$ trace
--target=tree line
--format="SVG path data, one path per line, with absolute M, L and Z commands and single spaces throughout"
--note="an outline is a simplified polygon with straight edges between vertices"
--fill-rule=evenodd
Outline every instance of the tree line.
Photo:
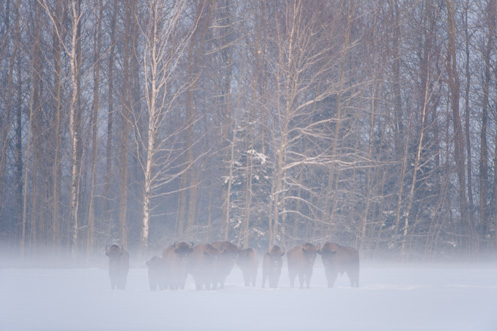
M 497 77 L 496 2 L 492 0 L 385 1 L 254 0 L 166 1 L 152 0 L 4 0 L 0 5 L 0 236 L 3 251 L 15 256 L 30 256 L 43 249 L 54 254 L 70 252 L 72 256 L 100 254 L 106 243 L 117 241 L 135 252 L 158 250 L 177 240 L 204 242 L 230 240 L 239 246 L 266 248 L 275 244 L 289 247 L 302 242 L 338 242 L 358 248 L 362 255 L 370 257 L 396 256 L 408 259 L 427 259 L 460 255 L 475 257 L 494 251 L 497 244 Z

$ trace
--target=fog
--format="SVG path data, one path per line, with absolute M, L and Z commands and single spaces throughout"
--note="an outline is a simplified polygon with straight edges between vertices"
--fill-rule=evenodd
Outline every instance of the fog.
M 393 265 L 362 262 L 360 288 L 351 288 L 348 279 L 344 276 L 338 278 L 334 288 L 327 288 L 322 262 L 317 257 L 310 289 L 290 288 L 287 269 L 284 265 L 278 289 L 262 289 L 260 269 L 256 287 L 244 288 L 242 273 L 236 266 L 229 276 L 224 289 L 212 291 L 196 291 L 192 277 L 188 276 L 185 291 L 149 291 L 146 266 L 136 263 L 130 270 L 126 290 L 111 291 L 106 266 L 90 268 L 5 268 L 0 268 L 0 331 L 42 330 L 384 330 L 497 330 L 497 265 Z

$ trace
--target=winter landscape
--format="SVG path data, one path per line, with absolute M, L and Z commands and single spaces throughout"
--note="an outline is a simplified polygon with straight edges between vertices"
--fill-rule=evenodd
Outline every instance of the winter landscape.
M 262 289 L 260 285 L 260 271 L 256 287 L 244 287 L 241 271 L 236 267 L 230 274 L 223 290 L 209 291 L 196 291 L 192 279 L 188 278 L 185 290 L 151 292 L 148 287 L 146 267 L 137 265 L 131 268 L 126 290 L 111 291 L 106 267 L 54 269 L 9 268 L 0 269 L 0 331 L 52 330 L 355 330 L 394 331 L 399 330 L 468 331 L 493 331 L 497 329 L 497 264 L 465 265 L 398 265 L 362 263 L 360 288 L 351 288 L 347 277 L 339 277 L 334 288 L 327 288 L 322 264 L 318 256 L 310 289 L 290 288 L 285 264 L 278 289 Z
M 497 0 L 204 0 L 0 0 L 0 331 L 130 330 L 364 330 L 497 331 Z M 255 287 L 246 287 L 238 266 L 226 277 L 225 289 L 196 291 L 203 266 L 221 265 L 223 250 L 204 244 L 224 241 L 247 253 L 247 266 L 259 266 Z M 310 289 L 291 288 L 290 275 L 298 260 L 302 269 L 311 253 L 317 256 Z M 339 278 L 333 288 L 328 288 L 331 261 L 341 261 L 357 275 L 358 255 L 361 259 L 359 287 L 352 287 L 346 277 Z M 148 281 L 151 266 L 171 277 L 168 287 L 182 287 L 186 281 L 185 289 L 151 291 Z M 262 265 L 281 272 L 278 288 L 262 288 Z M 127 275 L 126 290 L 110 290 L 109 269 L 117 288 Z M 270 246 L 273 260 L 263 264 L 262 256 Z

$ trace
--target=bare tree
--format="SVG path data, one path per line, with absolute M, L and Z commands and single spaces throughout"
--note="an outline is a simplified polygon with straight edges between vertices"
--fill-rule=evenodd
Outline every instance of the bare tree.
M 71 173 L 70 196 L 71 241 L 71 254 L 75 256 L 78 243 L 79 219 L 78 217 L 80 193 L 81 167 L 82 154 L 81 149 L 81 122 L 79 102 L 80 94 L 80 79 L 81 57 L 79 53 L 81 45 L 81 22 L 83 13 L 81 0 L 73 0 L 70 5 L 71 19 L 71 38 L 70 47 L 68 50 L 68 54 L 70 61 L 71 93 L 71 97 L 69 109 L 69 128 L 71 140 Z
M 472 225 L 468 223 L 467 203 L 466 192 L 465 160 L 464 153 L 464 145 L 459 106 L 460 98 L 460 82 L 457 64 L 456 47 L 456 22 L 455 24 L 456 9 L 454 0 L 446 0 L 447 14 L 447 31 L 448 35 L 447 48 L 447 63 L 446 63 L 448 78 L 448 86 L 450 90 L 450 103 L 453 115 L 454 133 L 454 157 L 456 165 L 456 170 L 459 186 L 459 200 L 461 217 L 461 221 L 466 229 L 471 230 Z
M 143 209 L 141 223 L 140 247 L 143 251 L 148 247 L 150 223 L 153 210 L 153 200 L 164 193 L 160 189 L 184 173 L 194 163 L 190 162 L 181 166 L 174 165 L 181 153 L 174 151 L 175 141 L 179 134 L 185 130 L 185 125 L 178 128 L 170 127 L 166 125 L 175 108 L 177 100 L 186 90 L 191 82 L 178 83 L 175 76 L 179 62 L 186 52 L 189 40 L 196 29 L 197 20 L 189 21 L 189 28 L 185 30 L 182 23 L 186 18 L 187 1 L 178 1 L 171 3 L 165 3 L 161 1 L 152 1 L 146 9 L 146 19 L 140 27 L 145 43 L 141 66 L 143 73 L 146 105 L 145 118 L 132 118 L 138 160 L 144 176 L 141 200 Z M 141 122 L 145 123 L 144 127 L 139 126 Z
M 353 2 L 338 2 L 339 7 L 319 2 L 306 3 L 299 1 L 291 1 L 274 17 L 277 23 L 273 41 L 276 53 L 270 65 L 273 69 L 274 97 L 271 101 L 274 108 L 273 123 L 273 146 L 275 158 L 275 168 L 272 192 L 273 214 L 270 221 L 270 244 L 280 240 L 284 243 L 286 236 L 287 216 L 303 218 L 306 223 L 315 220 L 329 219 L 330 215 L 325 207 L 322 211 L 317 203 L 319 199 L 311 185 L 300 185 L 294 174 L 301 167 L 313 169 L 325 166 L 331 171 L 328 181 L 328 189 L 324 199 L 328 200 L 332 190 L 337 189 L 336 165 L 341 162 L 338 153 L 340 141 L 349 133 L 349 127 L 343 125 L 346 100 L 344 94 L 354 90 L 350 85 L 345 85 L 347 53 L 357 44 L 350 34 L 355 7 Z M 300 199 L 301 209 L 289 208 L 290 204 L 295 205 L 297 188 L 306 191 L 307 199 Z M 325 114 L 325 104 L 333 103 L 337 106 L 333 115 L 324 115 L 320 120 L 314 120 L 317 113 Z M 300 148 L 306 140 L 318 148 L 308 150 Z M 334 132 L 330 141 L 326 133 L 330 130 Z M 330 151 L 325 145 L 326 141 L 333 146 Z M 337 65 L 340 69 L 337 74 L 334 70 Z M 309 210 L 305 214 L 301 210 Z
M 112 1 L 112 10 L 110 22 L 110 38 L 109 42 L 110 42 L 108 53 L 107 74 L 107 121 L 105 151 L 106 168 L 105 179 L 103 209 L 104 218 L 109 224 L 110 212 L 110 201 L 112 197 L 110 193 L 112 184 L 112 164 L 114 147 L 113 144 L 114 109 L 114 99 L 115 95 L 114 88 L 114 73 L 116 46 L 115 47 L 116 39 L 116 29 L 118 4 L 117 0 Z
M 214 6 L 211 2 L 202 2 L 195 5 L 194 12 L 195 18 L 194 29 L 188 45 L 187 58 L 187 75 L 186 80 L 192 83 L 187 88 L 185 97 L 186 107 L 186 123 L 187 130 L 185 140 L 185 164 L 192 164 L 194 157 L 193 147 L 194 139 L 194 132 L 195 114 L 194 97 L 200 74 L 199 69 L 199 65 L 204 49 L 204 45 L 207 33 L 211 22 Z M 191 238 L 194 222 L 195 212 L 197 200 L 196 197 L 197 187 L 196 176 L 194 167 L 188 167 L 188 170 L 184 173 L 182 177 L 178 216 L 178 235 L 182 236 L 185 230 L 187 236 Z
M 5 3 L 5 23 L 4 28 L 5 34 L 0 42 L 2 50 L 0 55 L 7 66 L 2 72 L 6 79 L 1 94 L 2 105 L 5 110 L 0 116 L 0 201 L 3 201 L 0 205 L 0 214 L 6 213 L 8 203 L 6 198 L 9 194 L 7 187 L 7 179 L 9 142 L 8 138 L 11 131 L 14 126 L 14 119 L 17 113 L 15 110 L 17 102 L 16 100 L 15 79 L 16 61 L 21 50 L 20 39 L 20 23 L 21 19 L 20 10 L 20 1 L 12 2 L 10 0 Z M 6 220 L 0 222 L 4 229 L 8 229 Z M 11 24 L 11 14 L 15 20 Z M 20 75 L 16 79 L 21 80 Z M 14 231 L 14 237 L 18 236 Z M 12 40 L 11 46 L 8 45 Z M 17 194 L 14 195 L 19 198 Z M 18 192 L 17 190 L 12 193 Z M 17 68 L 20 68 L 18 64 Z
M 103 1 L 100 0 L 94 10 L 96 11 L 97 28 L 95 32 L 94 56 L 93 85 L 93 96 L 91 125 L 92 129 L 92 142 L 91 165 L 90 191 L 89 196 L 88 226 L 87 241 L 87 260 L 93 251 L 95 232 L 95 198 L 96 176 L 97 178 L 96 169 L 97 162 L 98 140 L 99 112 L 100 102 L 100 66 L 101 38 L 102 40 L 101 30 L 103 11 Z
M 53 194 L 51 232 L 51 239 L 54 250 L 58 250 L 58 247 L 61 243 L 61 191 L 62 171 L 61 156 L 62 150 L 62 135 L 61 131 L 62 123 L 62 95 L 63 77 L 62 66 L 63 36 L 65 33 L 63 25 L 66 16 L 65 7 L 62 0 L 56 1 L 56 8 L 52 17 L 53 24 L 52 39 L 53 49 L 54 89 L 54 118 L 53 139 L 55 140 L 54 147 L 54 155 L 52 176 L 53 178 Z
M 483 55 L 484 59 L 484 71 L 483 94 L 481 121 L 480 146 L 479 173 L 479 190 L 480 194 L 479 199 L 479 210 L 480 216 L 479 221 L 481 228 L 482 234 L 488 233 L 489 227 L 489 217 L 488 194 L 489 172 L 488 161 L 489 163 L 487 138 L 488 116 L 491 72 L 491 60 L 492 46 L 495 33 L 496 5 L 492 0 L 487 3 L 486 9 L 488 25 L 487 39 Z M 469 95 L 467 98 L 469 102 Z

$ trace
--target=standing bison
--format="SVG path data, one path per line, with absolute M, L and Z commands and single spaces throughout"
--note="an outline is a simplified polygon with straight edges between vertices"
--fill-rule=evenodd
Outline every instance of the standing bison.
M 209 244 L 200 244 L 195 246 L 189 256 L 188 263 L 188 267 L 189 273 L 193 276 L 196 286 L 196 290 L 201 290 L 204 286 L 208 291 L 211 287 L 211 284 L 215 285 L 216 283 L 213 278 L 214 276 L 214 271 L 217 263 L 218 255 L 218 250 L 213 246 Z
M 224 288 L 225 281 L 228 276 L 233 268 L 235 264 L 239 249 L 239 247 L 235 245 L 228 241 L 220 241 L 210 244 L 217 249 L 218 253 L 217 263 L 214 270 L 213 280 L 214 284 L 213 285 L 215 289 L 218 285 L 220 288 Z
M 310 243 L 304 243 L 304 244 L 294 247 L 287 252 L 288 266 L 291 287 L 294 287 L 294 282 L 297 275 L 298 275 L 300 283 L 300 288 L 304 288 L 304 283 L 306 283 L 306 287 L 309 288 L 312 275 L 313 271 L 313 267 L 317 252 L 318 252 L 320 247 L 314 245 Z
M 244 280 L 245 286 L 251 286 L 249 285 L 255 286 L 256 284 L 257 271 L 258 265 L 258 261 L 256 253 L 253 248 L 245 248 L 247 249 L 240 250 L 238 254 L 237 261 L 236 263 L 242 271 Z
M 157 288 L 164 290 L 165 288 L 165 266 L 164 261 L 160 256 L 155 256 L 146 262 L 148 269 L 148 277 L 150 289 L 153 291 L 157 291 Z
M 277 245 L 274 245 L 271 249 L 266 252 L 263 259 L 262 274 L 262 288 L 266 287 L 265 286 L 266 280 L 269 280 L 269 288 L 277 288 L 281 272 L 282 264 L 283 260 L 282 258 L 285 253 L 284 249 Z
M 188 271 L 188 257 L 191 252 L 192 254 L 194 243 L 189 244 L 185 242 L 177 242 L 165 249 L 162 253 L 162 257 L 164 261 L 166 270 L 165 287 L 167 289 L 175 290 L 180 289 L 184 289 L 187 277 Z
M 358 252 L 355 248 L 342 246 L 336 243 L 326 242 L 320 250 L 325 270 L 327 281 L 328 279 L 328 287 L 333 287 L 335 281 L 337 277 L 338 273 L 347 273 L 352 287 L 359 287 L 359 256 Z
M 122 248 L 124 247 L 114 244 L 109 247 L 111 248 L 106 247 L 106 254 L 109 258 L 109 274 L 111 282 L 111 289 L 125 289 L 127 280 L 127 276 L 129 271 L 129 255 L 127 251 Z

